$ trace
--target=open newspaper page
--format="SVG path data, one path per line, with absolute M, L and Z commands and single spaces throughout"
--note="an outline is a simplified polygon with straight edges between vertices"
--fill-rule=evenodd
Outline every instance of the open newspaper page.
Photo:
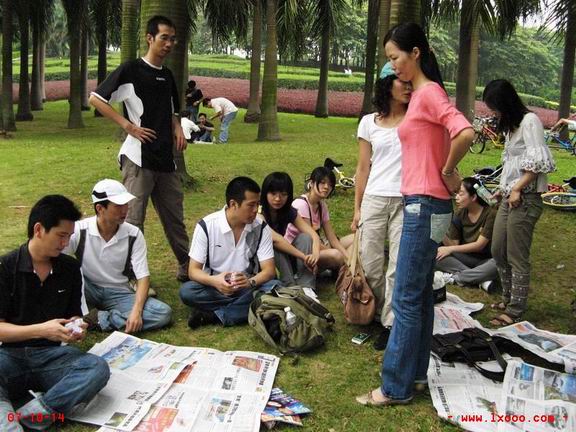
M 443 362 L 432 354 L 428 371 L 428 380 L 430 392 L 434 407 L 440 417 L 469 431 L 478 432 L 497 432 L 497 424 L 492 422 L 493 416 L 498 413 L 497 405 L 501 397 L 502 384 L 486 378 L 474 369 L 469 367 L 464 363 L 451 363 Z M 497 361 L 479 363 L 483 368 L 496 371 L 501 370 Z
M 278 357 L 262 353 L 238 351 L 224 352 L 207 348 L 179 347 L 151 342 L 118 332 L 117 331 L 89 351 L 102 357 L 111 365 L 114 378 L 87 406 L 75 412 L 75 420 L 102 425 L 101 431 L 119 429 L 128 431 L 183 432 L 195 431 L 222 432 L 257 432 L 260 427 L 260 414 L 266 405 L 273 384 L 279 361 Z M 129 406 L 123 409 L 132 420 L 128 424 L 119 426 L 108 421 L 125 399 Z M 157 387 L 163 390 L 153 400 L 145 398 L 133 399 L 126 389 L 146 389 L 151 392 Z M 130 414 L 137 411 L 139 415 L 138 420 Z M 98 399 L 104 393 L 104 399 Z
M 566 371 L 571 372 L 576 370 L 576 336 L 572 335 L 567 335 L 545 331 L 537 328 L 528 321 L 524 321 L 490 332 L 495 336 L 500 336 L 508 339 L 518 344 L 539 356 L 554 363 L 564 364 Z
M 576 431 L 576 375 L 566 374 L 534 366 L 518 361 L 511 361 L 508 365 L 503 385 L 503 389 L 501 398 L 502 414 L 498 419 L 498 432 L 519 432 Z
M 472 313 L 480 310 L 484 307 L 482 303 L 471 303 L 465 302 L 457 296 L 447 292 L 447 300 L 435 305 L 434 326 L 433 334 L 444 334 L 458 332 L 465 328 L 474 327 L 483 328 L 480 323 L 469 316 Z
M 132 431 L 147 413 L 153 403 L 158 401 L 169 388 L 171 384 L 161 383 L 154 383 L 139 381 L 126 375 L 121 371 L 113 369 L 108 383 L 88 404 L 80 406 L 70 414 L 69 418 L 75 420 L 98 425 L 106 425 L 124 431 Z

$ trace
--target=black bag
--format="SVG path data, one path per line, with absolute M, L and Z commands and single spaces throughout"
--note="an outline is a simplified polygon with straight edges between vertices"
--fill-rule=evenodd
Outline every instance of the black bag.
M 443 362 L 466 362 L 469 366 L 473 367 L 484 376 L 495 381 L 503 382 L 505 371 L 506 371 L 507 363 L 502 356 L 501 352 L 508 344 L 512 343 L 503 338 L 497 337 L 493 337 L 481 329 L 473 327 L 464 329 L 460 332 L 447 334 L 438 334 L 433 336 L 432 341 L 432 352 L 438 356 Z M 502 370 L 501 372 L 495 372 L 482 368 L 477 362 L 487 361 L 496 359 Z

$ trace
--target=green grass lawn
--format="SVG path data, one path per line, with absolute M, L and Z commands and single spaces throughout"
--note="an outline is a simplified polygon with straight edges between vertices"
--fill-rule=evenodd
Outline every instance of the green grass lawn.
M 18 130 L 11 139 L 0 141 L 0 254 L 7 252 L 25 241 L 26 219 L 32 204 L 43 195 L 51 193 L 65 194 L 79 204 L 86 216 L 92 216 L 90 193 L 93 185 L 102 178 L 121 178 L 115 159 L 120 145 L 116 137 L 118 129 L 106 120 L 85 112 L 86 129 L 66 130 L 68 104 L 62 101 L 45 104 L 45 111 L 36 113 L 34 122 L 18 123 Z M 337 324 L 325 347 L 315 352 L 303 355 L 295 362 L 290 358 L 282 358 L 275 383 L 310 406 L 315 412 L 304 420 L 306 431 L 433 431 L 458 429 L 437 418 L 430 399 L 420 395 L 410 407 L 371 409 L 359 406 L 353 398 L 379 384 L 378 372 L 382 354 L 373 350 L 370 343 L 358 347 L 349 341 L 356 333 L 376 328 L 346 325 L 332 282 L 326 282 L 319 287 L 320 300 L 336 315 Z M 185 222 L 190 233 L 199 218 L 222 207 L 225 186 L 233 176 L 248 175 L 260 183 L 269 172 L 283 169 L 291 174 L 298 192 L 302 189 L 304 176 L 328 156 L 344 163 L 344 173 L 353 174 L 357 156 L 355 137 L 357 120 L 346 118 L 317 119 L 307 115 L 279 114 L 282 141 L 274 143 L 256 143 L 257 125 L 243 124 L 243 111 L 231 128 L 231 144 L 224 146 L 190 146 L 186 152 L 188 171 L 197 180 L 197 188 L 185 192 Z M 576 236 L 576 215 L 545 209 L 536 230 L 532 252 L 532 290 L 525 318 L 541 328 L 568 333 L 576 333 L 576 323 L 569 310 L 570 301 L 575 295 L 574 240 Z M 186 326 L 187 312 L 177 296 L 176 262 L 168 246 L 154 211 L 151 207 L 145 224 L 152 281 L 161 298 L 172 306 L 175 314 L 173 326 L 165 330 L 143 333 L 141 337 L 177 345 L 210 347 L 222 350 L 245 350 L 272 352 L 248 326 L 223 329 L 212 325 L 191 332 Z M 347 233 L 353 210 L 353 191 L 338 191 L 330 201 L 331 219 L 339 236 Z M 474 167 L 496 164 L 499 158 L 497 150 L 489 150 L 481 155 L 468 155 L 461 164 L 461 171 L 468 175 Z M 559 170 L 550 177 L 555 183 L 576 173 L 576 158 L 565 153 L 554 152 Z M 499 299 L 482 291 L 456 287 L 451 290 L 469 301 L 493 302 Z M 71 423 L 62 429 L 69 431 L 91 431 L 97 428 Z M 91 335 L 83 345 L 86 349 L 105 335 Z M 478 317 L 484 324 L 492 315 L 484 310 Z

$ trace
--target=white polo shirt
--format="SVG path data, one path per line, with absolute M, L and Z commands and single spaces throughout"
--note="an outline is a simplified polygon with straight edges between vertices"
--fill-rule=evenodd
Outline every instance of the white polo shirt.
M 185 117 L 181 117 L 181 126 L 183 130 L 184 136 L 188 141 L 191 137 L 191 135 L 192 131 L 197 132 L 201 131 L 200 130 L 200 129 L 194 122 L 189 119 Z
M 246 225 L 237 244 L 235 244 L 233 232 L 227 220 L 224 208 L 203 218 L 206 224 L 209 237 L 210 268 L 205 267 L 203 271 L 210 273 L 211 268 L 215 274 L 233 271 L 243 271 L 248 268 L 250 259 L 254 254 L 258 239 L 259 229 L 255 229 L 263 223 L 260 219 L 256 218 L 253 223 Z M 201 226 L 197 224 L 195 228 L 189 254 L 190 258 L 201 264 L 206 264 L 208 246 L 206 236 Z M 274 258 L 271 230 L 267 225 L 263 230 L 261 241 L 257 251 L 257 258 L 260 263 Z
M 220 96 L 219 98 L 215 98 L 211 99 L 211 105 L 216 113 L 222 112 L 222 116 L 238 111 L 238 108 L 229 100 Z
M 80 230 L 86 229 L 86 239 L 81 268 L 84 276 L 93 284 L 106 287 L 126 287 L 129 281 L 127 277 L 122 274 L 124 270 L 128 253 L 129 236 L 137 237 L 132 248 L 131 262 L 134 273 L 138 280 L 150 275 L 147 260 L 147 249 L 144 237 L 139 228 L 126 222 L 120 225 L 116 234 L 107 242 L 100 236 L 95 216 L 75 222 L 75 230 L 67 247 L 64 252 L 74 256 L 80 239 Z

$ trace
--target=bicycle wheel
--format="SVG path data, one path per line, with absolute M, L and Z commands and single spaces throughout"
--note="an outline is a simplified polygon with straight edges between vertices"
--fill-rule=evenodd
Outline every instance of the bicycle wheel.
M 544 204 L 550 207 L 560 210 L 572 211 L 576 211 L 576 193 L 560 192 L 550 192 L 542 194 L 542 200 Z
M 343 177 L 339 179 L 339 185 L 343 187 L 344 188 L 352 188 L 355 186 L 355 182 L 353 178 Z
M 485 148 L 486 144 L 486 136 L 481 132 L 475 132 L 475 136 L 471 146 L 470 145 L 469 151 L 474 154 L 479 154 L 483 152 Z

